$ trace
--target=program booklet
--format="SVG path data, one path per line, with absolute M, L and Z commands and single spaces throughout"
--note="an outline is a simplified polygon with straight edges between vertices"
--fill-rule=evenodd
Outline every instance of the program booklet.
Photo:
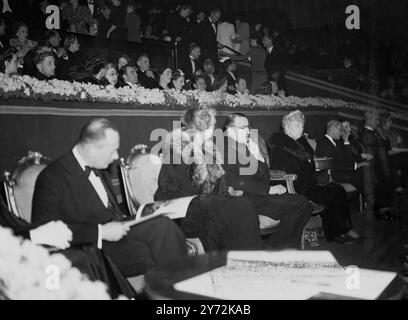
M 139 207 L 136 213 L 135 218 L 127 223 L 129 227 L 133 226 L 148 220 L 161 216 L 166 216 L 171 219 L 175 219 L 184 218 L 186 215 L 188 207 L 192 200 L 197 196 L 190 196 L 164 201 L 159 201 L 151 203 L 144 204 Z

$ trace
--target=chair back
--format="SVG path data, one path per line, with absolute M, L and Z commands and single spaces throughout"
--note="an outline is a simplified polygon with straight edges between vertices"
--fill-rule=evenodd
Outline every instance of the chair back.
M 14 187 L 15 183 L 12 178 L 10 172 L 6 171 L 5 171 L 3 175 L 3 185 L 5 198 L 8 209 L 11 212 L 18 217 L 20 217 L 17 207 L 14 194 Z
M 12 185 L 13 189 L 12 193 L 14 197 L 16 215 L 28 222 L 31 223 L 32 203 L 36 180 L 43 169 L 44 170 L 49 159 L 37 152 L 30 151 L 27 156 L 20 159 L 17 167 L 12 176 Z
M 162 162 L 159 156 L 147 152 L 142 150 L 142 152 L 137 154 L 131 154 L 128 158 L 126 163 L 127 167 L 125 171 L 126 173 L 125 181 L 127 182 L 129 199 L 131 199 L 137 207 L 142 204 L 154 202 L 154 196 L 158 188 L 158 180 L 160 172 L 162 166 Z
M 14 194 L 17 210 L 21 218 L 28 222 L 31 222 L 32 207 L 32 203 L 36 180 L 41 172 L 47 166 L 44 164 L 34 164 L 21 171 L 19 175 L 15 177 Z

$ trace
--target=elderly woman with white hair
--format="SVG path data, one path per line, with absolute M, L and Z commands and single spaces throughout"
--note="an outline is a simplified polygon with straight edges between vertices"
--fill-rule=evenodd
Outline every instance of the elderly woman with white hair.
M 284 132 L 275 133 L 268 139 L 268 145 L 271 169 L 280 170 L 297 175 L 297 179 L 295 182 L 295 188 L 298 193 L 304 195 L 310 200 L 314 201 L 323 205 L 326 209 L 322 216 L 323 222 L 323 227 L 326 240 L 347 244 L 355 242 L 360 236 L 353 229 L 352 223 L 347 203 L 347 195 L 344 189 L 339 185 L 332 183 L 325 185 L 318 185 L 315 172 L 314 151 L 303 135 L 305 120 L 303 113 L 299 111 L 295 111 L 290 113 L 283 118 L 282 124 Z

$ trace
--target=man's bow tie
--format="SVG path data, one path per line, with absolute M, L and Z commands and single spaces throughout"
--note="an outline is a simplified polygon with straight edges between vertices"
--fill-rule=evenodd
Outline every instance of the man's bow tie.
M 99 176 L 100 173 L 98 169 L 88 166 L 85 166 L 85 172 L 89 178 L 89 175 L 90 177 L 91 172 L 95 172 L 93 173 L 97 176 Z

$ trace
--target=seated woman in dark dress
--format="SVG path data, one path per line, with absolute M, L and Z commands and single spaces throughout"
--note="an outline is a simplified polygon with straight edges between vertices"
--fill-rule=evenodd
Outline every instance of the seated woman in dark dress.
M 325 185 L 318 185 L 315 172 L 314 151 L 303 135 L 305 119 L 303 113 L 299 111 L 295 111 L 285 116 L 282 122 L 284 132 L 275 133 L 268 139 L 268 145 L 271 169 L 280 170 L 297 175 L 297 179 L 295 182 L 295 188 L 297 192 L 316 202 L 325 206 L 326 210 L 322 217 L 325 237 L 328 241 L 335 241 L 341 243 L 351 243 L 360 237 L 353 229 L 351 218 L 348 208 L 346 191 L 339 185 L 332 183 Z
M 183 127 L 172 132 L 165 138 L 163 146 L 163 165 L 160 172 L 157 191 L 155 195 L 155 200 L 165 200 L 188 196 L 198 195 L 189 205 L 186 217 L 181 221 L 180 226 L 186 237 L 191 238 L 199 237 L 206 251 L 228 249 L 262 249 L 258 218 L 251 204 L 243 198 L 230 196 L 223 182 L 224 171 L 221 164 L 221 156 L 212 141 L 212 136 L 215 124 L 215 110 L 210 108 L 197 106 L 186 111 L 182 118 Z

